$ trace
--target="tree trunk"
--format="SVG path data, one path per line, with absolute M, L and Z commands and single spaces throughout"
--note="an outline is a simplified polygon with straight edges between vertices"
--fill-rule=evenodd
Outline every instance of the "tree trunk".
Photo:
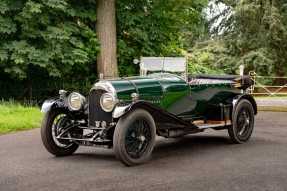
M 98 38 L 100 42 L 100 52 L 97 58 L 97 67 L 99 76 L 102 74 L 104 78 L 110 78 L 118 76 L 117 59 L 117 49 L 116 26 L 116 0 L 97 0 L 97 20 L 96 27 Z

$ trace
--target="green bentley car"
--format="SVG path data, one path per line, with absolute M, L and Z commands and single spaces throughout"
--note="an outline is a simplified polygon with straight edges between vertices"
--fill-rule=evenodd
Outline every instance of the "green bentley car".
M 41 134 L 43 144 L 49 152 L 56 156 L 67 156 L 75 152 L 79 146 L 101 146 L 114 149 L 115 156 L 126 165 L 131 166 L 143 163 L 149 160 L 156 142 L 156 136 L 168 138 L 175 138 L 202 132 L 207 129 L 222 130 L 227 130 L 232 143 L 244 143 L 250 139 L 254 126 L 254 117 L 257 113 L 257 106 L 253 97 L 246 91 L 252 84 L 249 76 L 190 76 L 185 79 L 175 74 L 159 72 L 144 76 L 105 80 L 100 80 L 93 85 L 88 95 L 84 96 L 77 92 L 68 93 L 64 90 L 59 91 L 59 98 L 45 101 L 41 111 L 46 113 L 42 123 Z

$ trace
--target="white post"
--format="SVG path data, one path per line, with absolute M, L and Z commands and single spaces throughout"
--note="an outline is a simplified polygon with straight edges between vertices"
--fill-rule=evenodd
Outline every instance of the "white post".
M 187 83 L 188 81 L 188 75 L 189 77 L 188 70 L 188 61 L 186 55 L 185 58 L 185 79 Z
M 240 76 L 243 77 L 244 75 L 244 65 L 240 65 L 239 67 L 240 71 Z
M 104 74 L 102 73 L 99 74 L 99 79 L 102 80 L 104 79 Z
M 144 65 L 142 57 L 141 57 L 139 61 L 140 71 L 140 76 L 144 76 L 144 68 L 143 67 Z M 135 62 L 134 61 L 134 63 L 135 63 Z
M 255 89 L 256 83 L 256 75 L 255 71 L 250 71 L 249 74 L 250 77 L 253 83 L 253 84 L 250 88 L 251 92 L 249 93 L 253 94 Z
M 243 64 L 239 66 L 240 73 L 241 79 L 243 82 L 244 72 L 244 65 Z M 244 93 L 244 90 L 241 90 L 241 93 Z

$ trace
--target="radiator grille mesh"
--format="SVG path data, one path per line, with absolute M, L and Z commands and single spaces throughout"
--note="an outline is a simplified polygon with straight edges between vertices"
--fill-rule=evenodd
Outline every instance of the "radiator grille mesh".
M 103 110 L 102 109 L 100 105 L 100 99 L 102 94 L 106 92 L 102 90 L 92 90 L 89 95 L 89 126 L 91 127 L 95 127 L 96 125 L 96 121 L 106 121 L 107 123 L 111 123 L 112 121 L 112 112 L 106 112 Z

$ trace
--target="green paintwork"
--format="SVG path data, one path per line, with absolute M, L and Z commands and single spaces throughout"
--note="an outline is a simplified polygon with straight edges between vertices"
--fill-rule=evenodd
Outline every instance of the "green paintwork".
M 159 75 L 155 75 L 144 77 L 136 77 L 126 78 L 118 80 L 110 80 L 111 84 L 113 85 L 117 92 L 118 99 L 122 102 L 131 102 L 131 93 L 138 93 L 140 97 L 138 99 L 148 101 L 162 108 L 167 110 L 181 98 L 190 95 L 190 89 L 184 80 L 176 76 L 172 75 L 164 74 Z
M 114 80 L 109 80 L 116 90 L 118 99 L 122 102 L 131 102 L 131 93 L 138 93 L 140 97 L 138 99 L 150 102 L 174 114 L 183 118 L 196 117 L 204 115 L 209 105 L 218 105 L 221 103 L 226 104 L 227 100 L 234 97 L 235 95 L 240 94 L 240 90 L 236 89 L 230 84 L 223 83 L 213 84 L 190 85 L 184 81 L 184 80 L 177 76 L 169 74 L 158 74 L 145 77 L 136 77 L 126 78 Z
M 209 106 L 212 105 L 219 106 L 219 104 L 229 104 L 233 101 L 229 99 L 231 99 L 237 95 L 240 94 L 240 90 L 235 88 L 230 84 L 203 84 L 199 85 L 194 85 L 190 86 L 191 88 L 191 93 L 192 101 L 194 108 L 191 109 L 190 112 L 185 113 L 185 115 L 196 116 L 203 116 L 206 112 Z
M 155 79 L 147 77 L 134 77 L 132 78 L 125 78 L 118 80 L 110 80 L 111 83 L 116 90 L 118 99 L 122 102 L 131 102 L 131 94 L 134 93 L 138 93 L 140 97 L 141 100 L 143 100 L 157 103 L 156 100 L 161 100 L 163 93 L 162 88 L 159 82 Z

